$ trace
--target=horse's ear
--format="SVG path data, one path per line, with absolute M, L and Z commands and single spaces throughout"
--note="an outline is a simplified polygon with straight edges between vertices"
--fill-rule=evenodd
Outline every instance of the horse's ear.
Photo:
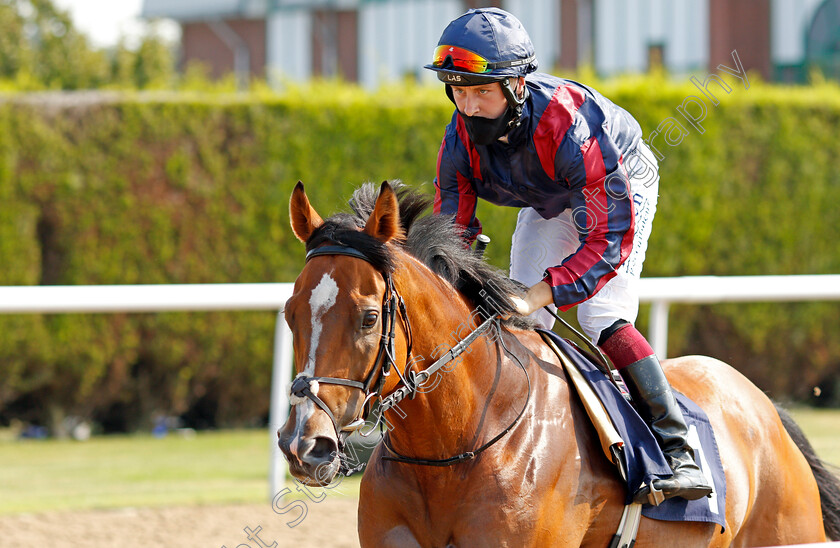
M 305 243 L 311 235 L 314 230 L 323 224 L 323 220 L 317 212 L 312 207 L 304 190 L 304 184 L 299 180 L 293 191 L 290 202 L 290 221 L 293 232 L 300 241 Z
M 380 192 L 372 212 L 369 217 L 364 229 L 365 233 L 383 242 L 387 242 L 394 238 L 402 238 L 403 236 L 399 216 L 399 205 L 396 194 L 387 181 L 384 181 L 381 186 Z

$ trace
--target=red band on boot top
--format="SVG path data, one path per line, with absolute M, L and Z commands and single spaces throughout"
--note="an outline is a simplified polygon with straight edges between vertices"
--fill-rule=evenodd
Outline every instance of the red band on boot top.
M 641 359 L 653 355 L 654 351 L 645 338 L 632 324 L 627 324 L 621 327 L 606 340 L 600 347 L 607 355 L 611 360 L 617 369 L 620 370 Z

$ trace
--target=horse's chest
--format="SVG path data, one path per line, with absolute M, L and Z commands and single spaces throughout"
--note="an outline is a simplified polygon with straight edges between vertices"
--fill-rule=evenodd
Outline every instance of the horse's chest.
M 511 491 L 504 492 L 493 480 L 487 478 L 481 485 L 461 485 L 459 489 L 447 489 L 448 496 L 431 496 L 424 499 L 421 515 L 425 513 L 424 526 L 415 529 L 418 535 L 425 537 L 419 544 L 426 546 L 462 548 L 476 546 L 520 547 L 528 544 L 526 540 L 531 536 L 534 524 L 538 521 L 538 508 L 534 505 L 522 504 L 523 498 L 511 497 Z

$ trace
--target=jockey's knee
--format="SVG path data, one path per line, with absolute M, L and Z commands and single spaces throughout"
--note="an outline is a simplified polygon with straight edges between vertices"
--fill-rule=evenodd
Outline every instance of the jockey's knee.
M 606 328 L 601 331 L 599 337 L 598 335 L 597 344 L 598 346 L 602 346 L 612 335 L 624 326 L 631 323 L 627 321 L 622 319 L 617 319 L 610 325 Z

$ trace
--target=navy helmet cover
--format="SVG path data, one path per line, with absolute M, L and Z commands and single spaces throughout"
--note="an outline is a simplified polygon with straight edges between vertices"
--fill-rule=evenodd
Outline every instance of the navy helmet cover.
M 477 54 L 494 66 L 490 72 L 478 74 L 455 67 L 448 58 L 441 67 L 429 63 L 424 68 L 436 71 L 440 80 L 448 84 L 470 86 L 499 81 L 506 78 L 523 76 L 537 70 L 538 64 L 536 60 L 534 47 L 527 32 L 521 23 L 514 15 L 497 8 L 481 8 L 470 10 L 451 22 L 443 32 L 437 46 L 445 45 L 459 47 Z

